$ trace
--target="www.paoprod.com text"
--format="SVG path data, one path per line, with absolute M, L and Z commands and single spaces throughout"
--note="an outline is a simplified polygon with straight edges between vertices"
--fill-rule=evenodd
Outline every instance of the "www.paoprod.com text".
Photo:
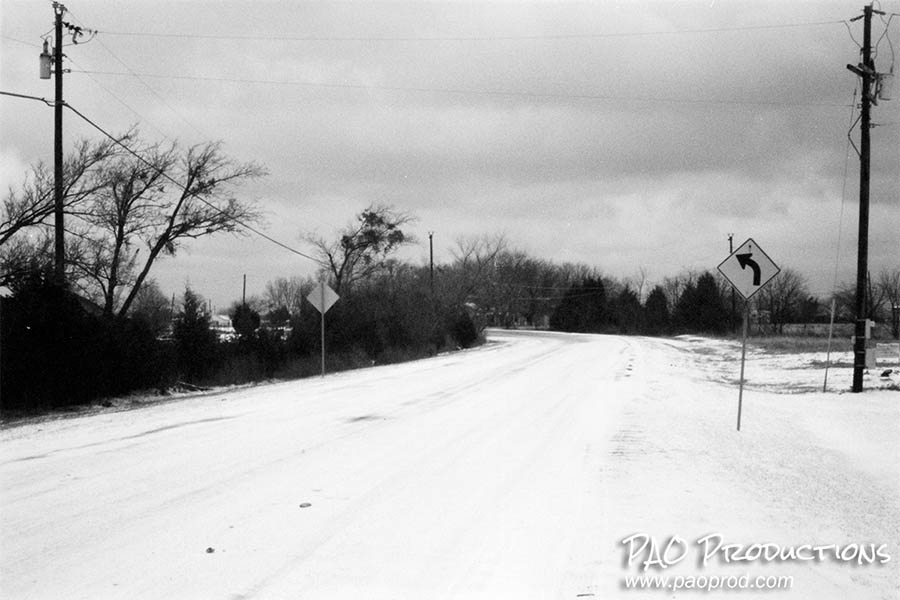
M 793 576 L 755 576 L 750 574 L 721 576 L 717 575 L 700 575 L 696 576 L 688 575 L 667 576 L 653 575 L 633 575 L 622 578 L 620 585 L 624 590 L 668 590 L 672 591 L 693 590 L 704 592 L 719 590 L 782 590 L 792 589 L 793 584 Z

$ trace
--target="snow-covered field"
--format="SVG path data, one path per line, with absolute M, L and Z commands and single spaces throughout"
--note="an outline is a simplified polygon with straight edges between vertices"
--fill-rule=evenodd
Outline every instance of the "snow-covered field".
M 0 431 L 0 598 L 406 599 L 473 598 L 503 599 L 748 597 L 814 599 L 897 599 L 900 595 L 900 392 L 887 389 L 849 395 L 849 368 L 831 371 L 828 393 L 821 393 L 822 370 L 811 356 L 748 355 L 741 432 L 736 431 L 739 344 L 697 338 L 661 339 L 492 331 L 490 345 L 429 360 L 187 398 L 134 409 L 22 424 Z M 666 590 L 629 590 L 633 575 L 669 577 Z M 700 590 L 695 587 L 774 584 L 782 576 L 791 589 Z M 651 538 L 670 551 L 638 552 L 640 542 Z M 672 562 L 668 568 L 640 568 L 646 559 Z M 866 383 L 871 387 L 892 385 L 874 373 Z

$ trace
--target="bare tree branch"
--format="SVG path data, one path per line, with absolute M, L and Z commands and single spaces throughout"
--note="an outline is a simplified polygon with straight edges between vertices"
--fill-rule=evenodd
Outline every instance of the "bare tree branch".
M 385 269 L 389 255 L 402 245 L 413 243 L 413 238 L 403 232 L 402 227 L 414 221 L 414 217 L 408 214 L 395 211 L 390 207 L 382 205 L 371 205 L 358 215 L 356 221 L 339 233 L 340 238 L 331 242 L 318 235 L 310 234 L 305 235 L 306 241 L 312 245 L 331 278 L 337 292 L 351 288 L 355 283 L 366 280 Z
M 54 184 L 52 172 L 40 162 L 27 175 L 20 191 L 9 189 L 0 209 L 0 246 L 4 245 L 15 235 L 24 229 L 41 224 L 54 213 Z M 64 162 L 63 175 L 63 188 L 64 208 L 68 211 L 75 210 L 94 193 L 106 185 L 102 167 L 109 159 L 122 154 L 121 147 L 113 140 L 106 139 L 98 142 L 87 140 L 76 141 L 75 149 Z M 134 139 L 135 133 L 133 129 L 118 138 L 120 142 L 126 143 Z

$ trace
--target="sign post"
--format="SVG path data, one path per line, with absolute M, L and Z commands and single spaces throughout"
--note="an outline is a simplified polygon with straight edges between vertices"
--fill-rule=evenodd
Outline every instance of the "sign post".
M 745 242 L 718 266 L 718 270 L 733 287 L 745 300 L 743 324 L 742 345 L 737 422 L 737 430 L 740 431 L 741 421 L 745 361 L 750 309 L 749 299 L 767 284 L 779 273 L 780 269 L 751 238 Z
M 315 288 L 306 298 L 320 313 L 321 345 L 321 375 L 325 376 L 325 314 L 330 308 L 339 298 L 338 294 L 323 281 L 320 281 Z
M 749 302 L 745 300 L 745 305 L 743 319 L 742 348 L 739 390 L 739 397 L 737 417 L 737 431 L 740 431 L 741 426 L 742 404 L 742 397 L 744 376 L 746 349 L 746 342 L 748 333 L 749 315 Z

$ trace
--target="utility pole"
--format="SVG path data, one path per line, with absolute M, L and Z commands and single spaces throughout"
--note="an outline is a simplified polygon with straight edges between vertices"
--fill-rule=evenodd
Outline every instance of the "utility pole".
M 736 328 L 735 316 L 736 312 L 736 304 L 735 291 L 732 285 L 731 294 L 731 329 L 733 333 Z M 734 253 L 733 246 L 733 234 L 729 232 L 728 236 L 729 246 L 729 256 Z
M 54 274 L 56 284 L 61 288 L 65 286 L 64 213 L 63 198 L 63 143 L 62 139 L 63 119 L 63 74 L 62 53 L 63 27 L 62 18 L 66 8 L 58 2 L 54 2 L 53 7 L 55 14 L 55 44 L 53 57 L 55 74 L 54 131 L 54 193 L 55 265 Z
M 857 393 L 863 391 L 863 373 L 865 369 L 867 306 L 866 298 L 868 263 L 868 234 L 869 206 L 871 109 L 873 82 L 878 78 L 871 55 L 871 23 L 873 13 L 880 14 L 885 13 L 873 9 L 871 4 L 865 6 L 862 17 L 855 17 L 852 21 L 862 18 L 864 22 L 863 44 L 861 50 L 862 62 L 857 66 L 847 65 L 847 68 L 857 74 L 862 80 L 860 131 L 860 174 L 858 252 L 855 308 L 856 312 L 852 392 Z
M 430 262 L 430 288 L 432 296 L 434 295 L 434 265 L 433 242 L 433 236 L 434 232 L 430 231 L 428 232 L 429 240 Z
M 247 278 L 246 274 L 243 274 L 243 282 L 242 301 L 242 305 L 246 306 L 246 286 Z

